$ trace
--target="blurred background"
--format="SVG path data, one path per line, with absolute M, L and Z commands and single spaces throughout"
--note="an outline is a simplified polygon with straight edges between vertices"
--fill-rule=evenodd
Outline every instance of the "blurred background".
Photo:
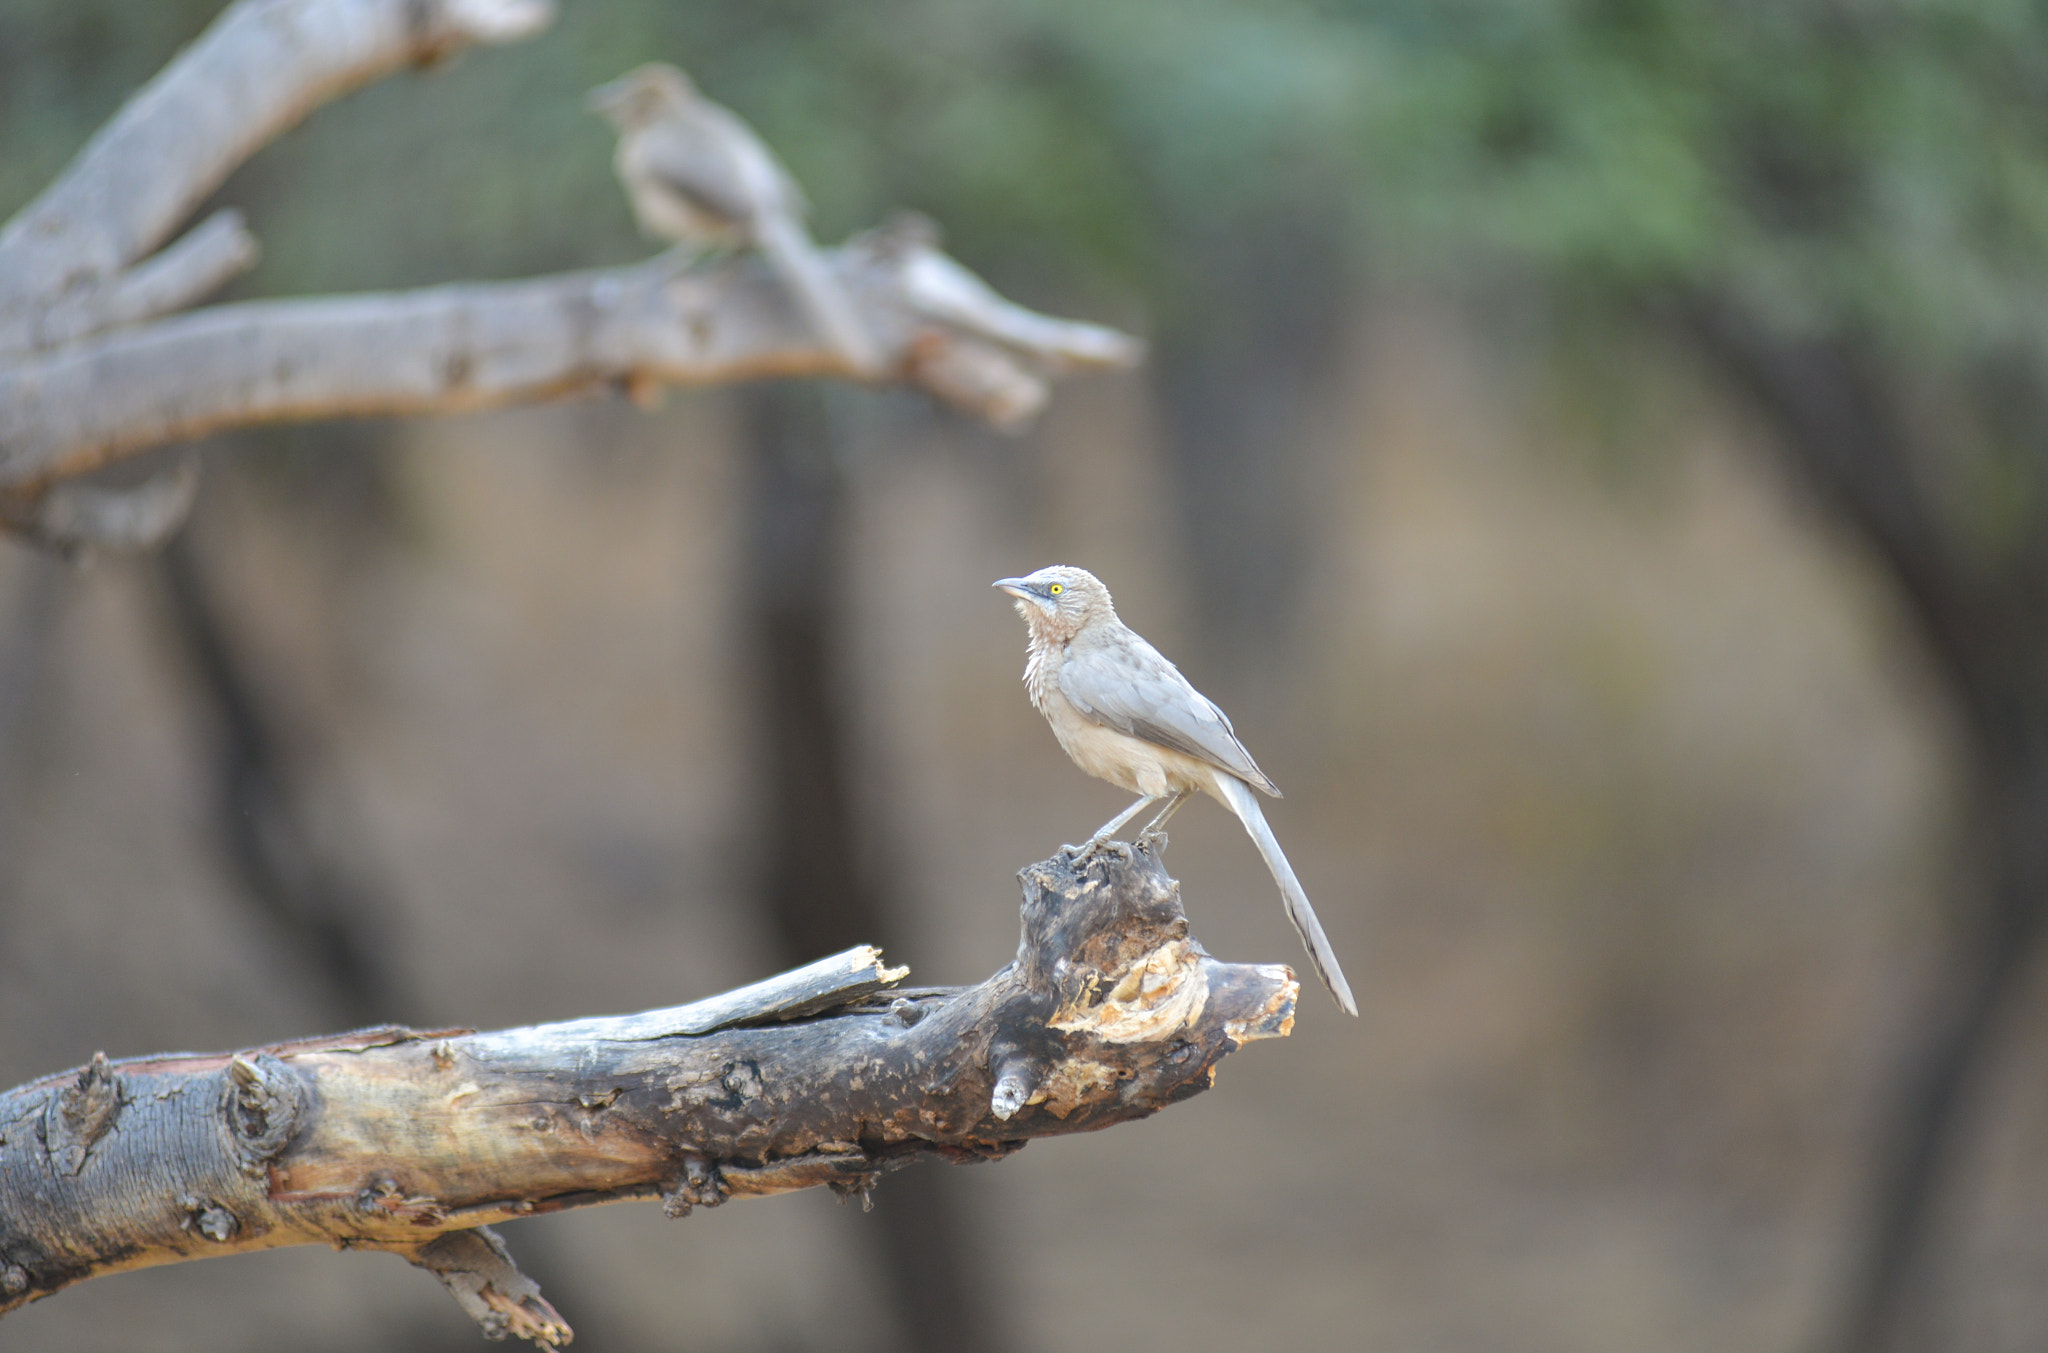
M 434 421 L 313 425 L 217 439 L 196 521 L 164 555 L 75 567 L 0 545 L 0 1084 L 111 1054 L 237 1046 L 379 1020 L 489 1027 L 679 1003 L 868 939 L 930 983 L 979 981 L 1015 949 L 1015 873 L 1123 806 L 1066 762 L 1020 689 L 1024 631 L 988 581 L 1058 561 L 1100 572 L 1129 620 L 1221 703 L 1287 796 L 1272 817 L 1360 992 L 1361 1022 L 1307 990 L 1294 1037 L 1231 1057 L 1215 1090 L 1142 1125 L 1036 1145 L 1004 1164 L 892 1176 L 866 1216 L 817 1191 L 666 1221 L 652 1205 L 595 1209 L 506 1227 L 511 1246 L 594 1350 L 1457 1349 L 1574 1350 L 2023 1349 L 2048 1338 L 2048 1007 L 2029 977 L 2048 873 L 2048 22 L 2018 0 L 1264 0 L 773 0 L 719 5 L 583 0 L 543 38 L 385 82 L 316 113 L 227 184 L 266 250 L 241 296 L 395 287 L 620 262 L 643 255 L 582 91 L 646 59 L 673 59 L 764 133 L 812 194 L 819 237 L 836 241 L 900 204 L 931 213 L 954 254 L 1024 304 L 1134 328 L 1154 343 L 1142 371 L 1063 385 L 1032 434 L 1005 439 L 899 394 L 807 385 L 674 393 L 655 415 L 612 401 Z M 99 1280 L 0 1321 L 0 1350 L 472 1349 L 479 1336 L 434 1284 L 389 1258 L 298 1250 Z M 0 215 L 28 201 L 111 111 L 217 12 L 213 0 L 9 0 L 0 10 Z M 1302 962 L 1256 852 L 1218 808 L 1178 817 L 1171 854 L 1198 936 L 1228 959 Z

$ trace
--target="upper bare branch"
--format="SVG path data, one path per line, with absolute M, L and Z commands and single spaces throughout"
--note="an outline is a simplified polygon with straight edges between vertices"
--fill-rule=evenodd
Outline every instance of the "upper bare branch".
M 0 489 L 32 488 L 166 442 L 266 421 L 464 411 L 557 397 L 610 385 L 723 382 L 768 376 L 849 375 L 842 358 L 815 335 L 772 276 L 743 260 L 687 271 L 665 258 L 631 267 L 504 283 L 462 284 L 395 293 L 242 303 L 198 310 L 0 366 Z M 1009 422 L 1034 412 L 1046 394 L 1043 371 L 1126 363 L 1137 355 L 1135 341 L 1097 326 L 1032 316 L 1035 328 L 1019 333 L 1014 305 L 983 312 L 952 303 L 939 323 L 904 282 L 932 262 L 927 245 L 898 248 L 874 237 L 828 254 L 896 374 L 973 413 Z M 963 350 L 980 364 L 972 381 L 962 376 Z
M 552 0 L 237 0 L 203 34 L 130 99 L 47 190 L 0 229 L 0 352 L 42 344 L 42 313 L 61 302 L 76 309 L 159 246 L 238 165 L 320 104 L 404 66 L 438 58 L 471 43 L 512 41 L 539 31 L 553 18 Z

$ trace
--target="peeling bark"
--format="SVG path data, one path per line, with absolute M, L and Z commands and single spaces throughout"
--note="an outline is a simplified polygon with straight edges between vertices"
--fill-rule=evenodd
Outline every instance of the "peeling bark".
M 884 1175 L 920 1160 L 996 1160 L 1036 1137 L 1093 1130 L 1142 1117 L 1209 1087 L 1218 1059 L 1246 1041 L 1291 1033 L 1298 984 L 1285 966 L 1220 963 L 1190 936 L 1176 885 L 1147 846 L 1111 845 L 1085 861 L 1062 856 L 1024 870 L 1023 937 L 1014 963 L 966 990 L 911 990 L 866 947 L 692 1006 L 488 1033 L 377 1028 L 226 1054 L 177 1054 L 93 1064 L 0 1094 L 0 1314 L 99 1274 L 211 1255 L 307 1243 L 389 1250 L 436 1274 L 487 1331 L 559 1345 L 570 1333 L 486 1227 L 526 1215 L 657 1196 L 672 1217 L 729 1200 L 824 1185 L 846 1196 L 868 1193 Z

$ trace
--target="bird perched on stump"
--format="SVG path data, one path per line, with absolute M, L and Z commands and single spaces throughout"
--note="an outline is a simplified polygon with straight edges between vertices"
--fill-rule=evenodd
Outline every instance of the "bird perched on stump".
M 1092 573 L 1070 566 L 1050 566 L 1024 577 L 999 579 L 994 586 L 1012 595 L 1030 633 L 1025 680 L 1032 705 L 1046 718 L 1065 753 L 1085 772 L 1139 795 L 1139 800 L 1095 833 L 1084 850 L 1097 847 L 1143 809 L 1164 798 L 1167 802 L 1140 835 L 1158 831 L 1190 795 L 1205 790 L 1231 810 L 1247 829 L 1280 888 L 1286 910 L 1327 989 L 1349 1015 L 1359 1013 L 1342 969 L 1303 889 L 1269 827 L 1253 790 L 1279 798 L 1279 790 L 1258 767 L 1220 708 L 1197 691 L 1163 655 L 1119 619 L 1107 588 Z
M 589 93 L 588 105 L 611 121 L 621 133 L 613 162 L 643 233 L 691 247 L 758 248 L 770 261 L 817 332 L 858 375 L 876 375 L 883 365 L 876 345 L 802 223 L 808 207 L 800 188 L 765 143 L 735 113 L 703 96 L 684 73 L 671 65 L 651 62 Z

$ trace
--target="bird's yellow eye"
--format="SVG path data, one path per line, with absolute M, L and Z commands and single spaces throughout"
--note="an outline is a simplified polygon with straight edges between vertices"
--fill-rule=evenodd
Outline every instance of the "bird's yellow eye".
M 1058 595 L 1062 593 L 1064 589 L 1063 584 L 1056 582 L 1049 585 L 1048 590 L 1049 594 L 1054 595 Z

